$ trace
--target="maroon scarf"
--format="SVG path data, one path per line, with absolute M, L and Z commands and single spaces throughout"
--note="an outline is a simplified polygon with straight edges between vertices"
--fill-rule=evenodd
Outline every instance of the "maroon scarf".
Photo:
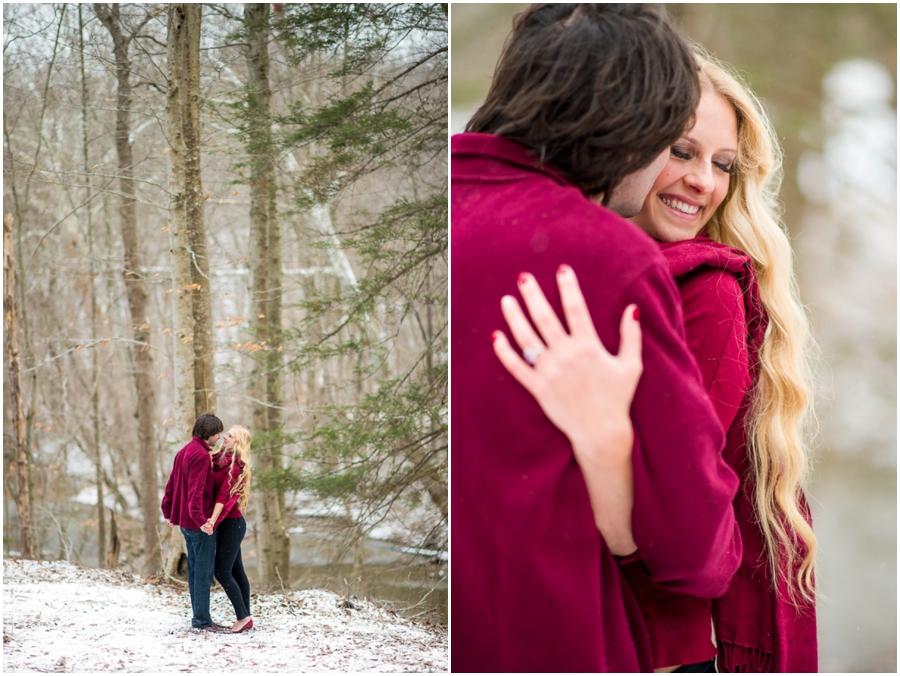
M 213 472 L 221 471 L 231 466 L 233 455 L 232 452 L 223 450 L 211 456 Z M 240 458 L 235 458 L 235 464 L 243 464 Z
M 776 673 L 817 672 L 817 646 L 815 604 L 801 604 L 798 608 L 788 600 L 786 579 L 780 575 L 775 590 L 768 569 L 765 542 L 754 515 L 754 483 L 748 449 L 748 432 L 745 427 L 752 393 L 748 392 L 727 435 L 724 457 L 743 480 L 735 499 L 734 506 L 743 546 L 742 563 L 724 596 L 713 600 L 713 616 L 719 649 L 718 667 L 721 672 Z M 759 369 L 758 356 L 768 322 L 760 297 L 752 260 L 742 251 L 713 241 L 704 235 L 692 240 L 660 244 L 677 283 L 687 275 L 704 268 L 723 269 L 734 275 L 743 290 L 747 325 L 750 372 L 754 383 L 758 381 Z M 801 506 L 811 524 L 808 506 L 804 500 Z

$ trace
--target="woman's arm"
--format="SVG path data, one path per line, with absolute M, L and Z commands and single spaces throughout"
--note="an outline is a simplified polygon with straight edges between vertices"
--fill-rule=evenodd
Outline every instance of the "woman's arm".
M 221 514 L 224 507 L 224 503 L 218 501 L 215 505 L 213 513 L 208 522 L 214 527 L 218 519 Z
M 631 512 L 633 503 L 632 458 L 633 431 L 628 411 L 641 373 L 641 335 L 636 305 L 627 307 L 620 324 L 622 340 L 618 356 L 611 355 L 599 340 L 574 273 L 569 266 L 562 265 L 557 274 L 564 314 L 571 332 L 567 334 L 533 276 L 523 273 L 519 280 L 519 288 L 530 315 L 544 340 L 535 333 L 515 299 L 509 296 L 503 298 L 501 308 L 515 340 L 522 349 L 536 355 L 533 368 L 519 357 L 502 332 L 492 334 L 495 353 L 509 373 L 534 396 L 548 417 L 570 439 L 575 456 L 584 476 L 597 526 L 613 555 L 629 555 L 637 549 L 631 530 Z

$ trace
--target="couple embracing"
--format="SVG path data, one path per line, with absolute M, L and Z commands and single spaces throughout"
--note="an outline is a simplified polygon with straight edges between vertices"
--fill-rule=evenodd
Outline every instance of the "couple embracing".
M 727 66 L 683 40 L 659 6 L 635 4 L 535 4 L 517 16 L 484 104 L 452 144 L 452 548 L 452 671 L 551 671 L 808 672 L 817 670 L 814 566 L 816 543 L 804 490 L 807 456 L 803 423 L 809 411 L 808 324 L 798 298 L 790 247 L 777 206 L 782 163 L 776 136 L 755 96 Z
M 245 428 L 234 425 L 225 435 L 222 420 L 210 413 L 204 413 L 196 420 L 192 433 L 192 440 L 176 454 L 161 506 L 163 514 L 170 526 L 180 526 L 186 543 L 188 578 L 192 610 L 191 628 L 220 633 L 239 633 L 252 628 L 249 582 L 242 566 L 241 542 L 246 532 L 246 524 L 243 514 L 249 498 L 251 436 Z M 225 591 L 234 608 L 236 620 L 230 628 L 213 622 L 210 615 L 210 589 L 214 575 Z M 212 451 L 221 437 L 219 452 Z

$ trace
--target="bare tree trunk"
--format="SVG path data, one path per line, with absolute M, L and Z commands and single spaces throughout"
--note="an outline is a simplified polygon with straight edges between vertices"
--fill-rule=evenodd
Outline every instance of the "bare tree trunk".
M 25 268 L 23 236 L 26 215 L 30 209 L 30 192 L 33 177 L 36 172 L 44 140 L 44 136 L 39 134 L 29 174 L 25 181 L 24 194 L 20 195 L 16 185 L 15 172 L 10 172 L 7 176 L 13 200 L 15 216 L 15 231 L 16 265 L 19 271 L 19 287 L 18 291 L 21 304 L 20 308 L 25 368 L 30 374 L 29 399 L 24 399 L 23 390 L 20 388 L 25 418 L 25 432 L 24 453 L 29 465 L 27 476 L 29 487 L 29 502 L 34 494 L 30 469 L 32 457 L 33 430 L 37 411 L 36 404 L 39 394 L 38 370 L 34 368 L 35 362 L 25 289 Z M 42 129 L 49 100 L 48 96 L 51 78 L 59 51 L 61 30 L 63 26 L 67 5 L 63 4 L 60 11 L 50 60 L 43 88 L 41 108 L 37 128 Z M 4 133 L 10 156 L 14 155 L 9 131 L 14 127 L 5 123 L 6 117 L 4 112 Z
M 169 146 L 169 185 L 172 196 L 169 208 L 169 226 L 175 296 L 174 311 L 176 423 L 179 433 L 188 436 L 195 420 L 202 412 L 215 412 L 216 402 L 211 297 L 200 166 L 199 85 L 199 57 L 201 5 L 184 3 L 169 5 L 167 42 L 168 82 L 166 121 Z M 169 548 L 164 573 L 166 578 L 176 580 L 182 568 L 185 552 L 183 538 L 175 537 Z
M 86 179 L 86 227 L 88 242 L 88 255 L 90 268 L 91 318 L 92 339 L 97 340 L 96 274 L 93 247 L 93 237 L 90 201 L 91 195 L 91 181 L 88 149 L 87 106 L 88 97 L 84 63 L 83 20 L 81 4 L 77 6 L 79 26 L 79 50 L 82 91 L 82 132 L 83 166 Z M 99 386 L 100 376 L 97 349 L 92 349 L 92 367 L 93 375 L 91 405 L 93 428 L 94 454 L 96 461 L 96 477 L 98 528 L 98 568 L 106 568 L 106 543 L 104 497 L 99 430 Z
M 114 510 L 110 509 L 110 546 L 107 555 L 107 561 L 109 569 L 114 569 L 118 567 L 118 562 L 120 550 L 120 541 L 117 532 L 117 527 Z
M 194 353 L 192 344 L 194 332 L 193 297 L 191 270 L 191 246 L 186 232 L 184 191 L 185 187 L 185 153 L 183 133 L 183 109 L 181 91 L 182 82 L 184 26 L 185 12 L 183 4 L 169 4 L 168 9 L 168 33 L 167 42 L 168 84 L 166 114 L 169 166 L 169 189 L 171 196 L 168 221 L 172 259 L 174 297 L 173 301 L 174 377 L 177 438 L 189 438 L 194 421 L 203 410 L 198 410 L 194 399 Z
M 159 494 L 153 424 L 155 412 L 155 390 L 152 378 L 153 368 L 149 327 L 146 317 L 147 293 L 144 286 L 137 232 L 137 219 L 133 173 L 133 157 L 130 136 L 131 131 L 130 114 L 132 99 L 130 82 L 131 66 L 128 53 L 134 31 L 129 38 L 123 32 L 119 17 L 119 5 L 94 4 L 95 12 L 112 37 L 118 85 L 115 142 L 119 163 L 121 201 L 120 206 L 120 224 L 124 247 L 125 268 L 124 277 L 131 315 L 133 338 L 138 347 L 134 351 L 134 376 L 137 395 L 138 449 L 142 495 L 141 503 L 144 531 L 144 551 L 151 555 L 150 568 L 155 571 L 159 569 L 162 563 L 158 548 Z
M 25 426 L 26 425 L 21 396 L 21 381 L 19 369 L 18 344 L 18 322 L 15 293 L 16 289 L 12 231 L 13 216 L 7 212 L 3 218 L 5 259 L 4 263 L 5 279 L 4 312 L 5 335 L 9 372 L 10 394 L 15 435 L 15 470 L 17 481 L 16 500 L 20 523 L 20 540 L 21 556 L 28 559 L 34 559 L 30 503 L 29 466 L 26 451 Z
M 191 255 L 192 303 L 194 323 L 193 337 L 195 409 L 197 413 L 215 412 L 216 398 L 214 372 L 214 346 L 210 283 L 200 167 L 199 78 L 199 53 L 202 4 L 186 3 L 180 6 L 183 11 L 181 65 L 180 93 L 184 150 L 184 198 L 185 223 Z
M 250 218 L 251 242 L 251 319 L 256 339 L 264 348 L 254 362 L 252 382 L 253 424 L 261 443 L 256 452 L 257 466 L 264 470 L 281 470 L 283 466 L 281 433 L 282 421 L 281 285 L 282 281 L 280 232 L 275 210 L 276 191 L 271 130 L 271 93 L 269 83 L 269 3 L 244 5 L 244 18 L 248 45 L 247 56 L 248 74 L 248 129 L 247 150 L 251 160 L 250 188 L 251 194 Z M 258 569 L 263 584 L 275 584 L 289 580 L 290 544 L 286 523 L 284 491 L 267 490 L 259 492 Z

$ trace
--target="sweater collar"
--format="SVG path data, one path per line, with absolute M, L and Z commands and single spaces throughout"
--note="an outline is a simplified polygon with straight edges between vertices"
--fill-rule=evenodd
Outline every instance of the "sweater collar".
M 574 186 L 557 169 L 547 162 L 541 163 L 538 155 L 533 151 L 518 143 L 503 137 L 491 134 L 477 133 L 462 133 L 451 136 L 451 158 L 460 158 L 467 156 L 481 156 L 500 160 L 533 171 L 544 174 L 563 186 Z
M 194 435 L 193 440 L 201 444 L 207 452 L 212 452 L 212 451 L 206 440 L 195 436 Z

